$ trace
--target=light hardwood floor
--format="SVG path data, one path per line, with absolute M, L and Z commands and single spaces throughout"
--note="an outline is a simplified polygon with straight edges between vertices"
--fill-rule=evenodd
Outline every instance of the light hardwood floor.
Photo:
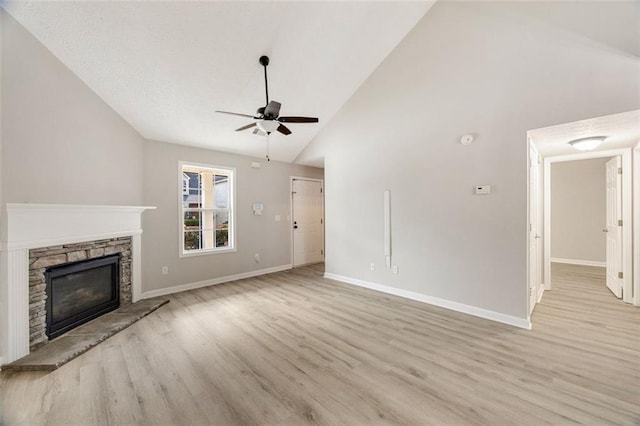
M 53 373 L 0 373 L 0 424 L 81 424 L 218 424 L 455 424 L 638 424 L 640 420 L 640 310 L 616 300 L 604 286 L 601 269 L 554 264 L 554 288 L 535 309 L 531 332 L 384 294 L 323 279 L 320 265 L 175 294 L 167 305 Z

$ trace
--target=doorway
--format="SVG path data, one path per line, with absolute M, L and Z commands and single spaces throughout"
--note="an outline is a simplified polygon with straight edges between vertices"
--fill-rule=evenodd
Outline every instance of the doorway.
M 617 297 L 621 297 L 624 302 L 633 303 L 632 280 L 632 230 L 630 225 L 632 221 L 631 162 L 631 150 L 627 149 L 613 150 L 544 158 L 544 231 L 543 235 L 544 245 L 544 290 L 551 290 L 551 262 L 580 264 L 590 266 L 607 266 L 607 285 Z M 603 198 L 605 202 L 601 204 L 603 216 L 601 221 L 602 225 L 598 231 L 606 242 L 602 248 L 606 253 L 604 261 L 581 259 L 579 254 L 577 260 L 557 254 L 558 250 L 554 253 L 553 249 L 559 246 L 552 241 L 553 206 L 552 189 L 552 166 L 559 163 L 574 162 L 588 159 L 601 159 L 602 172 Z M 574 245 L 581 243 L 572 240 Z M 624 226 L 625 221 L 629 226 Z
M 291 177 L 291 185 L 292 251 L 292 266 L 294 267 L 323 262 L 324 258 L 324 197 L 323 180 L 300 177 Z

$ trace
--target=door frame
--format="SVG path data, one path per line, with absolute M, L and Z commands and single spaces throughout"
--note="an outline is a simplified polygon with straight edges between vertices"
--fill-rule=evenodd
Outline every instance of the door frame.
M 634 232 L 634 249 L 633 253 L 635 253 L 634 259 L 635 259 L 633 268 L 634 272 L 634 290 L 633 294 L 635 306 L 640 306 L 640 140 L 633 150 L 633 180 L 634 202 L 633 206 L 634 212 L 634 220 L 633 224 Z
M 294 249 L 293 222 L 294 218 L 293 203 L 293 184 L 294 180 L 302 180 L 320 182 L 322 193 L 322 198 L 321 202 L 322 208 L 322 234 L 323 238 L 322 242 L 323 258 L 326 259 L 325 236 L 326 223 L 325 214 L 325 205 L 324 180 L 319 178 L 312 178 L 300 176 L 290 176 L 290 183 L 289 198 L 290 208 L 289 219 L 290 245 L 290 253 L 291 267 L 294 268 Z
M 617 149 L 556 156 L 544 158 L 544 220 L 544 282 L 545 290 L 551 290 L 551 180 L 551 165 L 554 163 L 588 159 L 620 156 L 622 161 L 622 216 L 623 224 L 622 271 L 624 276 L 623 281 L 623 301 L 627 303 L 634 303 L 633 290 L 633 227 L 633 216 L 632 201 L 633 197 L 632 160 L 632 148 Z
M 543 188 L 540 184 L 543 178 L 541 157 L 537 147 L 528 137 L 527 162 L 527 179 L 528 183 L 527 188 L 527 295 L 528 317 L 531 318 L 533 308 L 541 300 L 545 287 L 543 280 L 543 256 L 538 256 L 538 265 L 531 265 L 531 231 L 530 227 L 532 222 L 531 209 L 531 166 L 534 159 L 538 164 L 538 188 L 537 207 L 536 211 L 538 218 L 537 217 L 538 232 L 542 234 L 543 217 L 542 210 L 542 196 Z M 531 268 L 535 267 L 540 269 L 539 280 L 535 287 L 536 294 L 534 298 L 533 307 L 531 302 Z M 540 246 L 541 242 L 539 240 L 538 254 L 544 254 L 544 245 Z M 531 158 L 531 149 L 538 155 L 535 159 Z

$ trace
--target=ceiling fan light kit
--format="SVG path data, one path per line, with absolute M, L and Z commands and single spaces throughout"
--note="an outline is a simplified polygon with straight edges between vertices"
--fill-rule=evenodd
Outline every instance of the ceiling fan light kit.
M 256 122 L 256 125 L 259 130 L 267 134 L 269 134 L 277 130 L 280 125 L 280 123 L 274 120 L 267 120 L 263 119 Z

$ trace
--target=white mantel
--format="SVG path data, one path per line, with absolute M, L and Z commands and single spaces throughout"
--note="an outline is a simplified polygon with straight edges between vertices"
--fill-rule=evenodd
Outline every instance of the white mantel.
M 141 292 L 141 216 L 144 211 L 157 207 L 139 206 L 60 205 L 48 204 L 27 204 L 7 203 L 3 219 L 6 238 L 2 243 L 0 254 L 0 365 L 8 363 L 29 354 L 29 249 L 104 239 L 130 236 L 132 240 L 132 297 L 134 302 L 139 300 Z

